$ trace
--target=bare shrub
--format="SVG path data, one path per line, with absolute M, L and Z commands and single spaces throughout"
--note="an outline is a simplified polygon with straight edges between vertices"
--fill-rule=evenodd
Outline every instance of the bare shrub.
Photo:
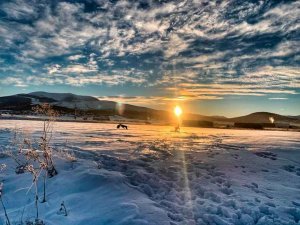
M 42 158 L 43 162 L 46 164 L 46 168 L 49 177 L 53 177 L 53 176 L 57 175 L 57 171 L 55 168 L 53 160 L 53 152 L 51 146 L 50 148 L 50 143 L 52 139 L 53 131 L 53 126 L 55 121 L 58 114 L 49 104 L 44 104 L 34 107 L 34 111 L 39 114 L 46 117 L 45 118 L 43 122 L 43 126 L 42 137 L 41 135 L 40 140 L 39 147 L 42 153 Z
M 27 171 L 32 174 L 32 184 L 34 185 L 35 191 L 35 201 L 36 215 L 36 219 L 39 219 L 39 215 L 38 200 L 39 199 L 38 194 L 38 179 L 42 168 L 34 168 L 34 166 L 33 165 L 29 165 L 27 166 L 26 167 L 26 171 Z
M 7 211 L 5 205 L 3 201 L 3 184 L 1 181 L 0 186 L 0 200 L 2 207 L 3 208 L 6 220 L 6 224 L 9 225 L 11 225 L 10 220 L 8 216 Z M 5 164 L 1 164 L 0 167 L 0 172 L 2 172 L 6 167 L 6 165 Z
M 41 135 L 38 139 L 34 139 L 26 137 L 21 132 L 15 131 L 13 139 L 12 144 L 16 151 L 8 151 L 7 154 L 17 163 L 16 172 L 18 174 L 29 172 L 32 176 L 32 183 L 31 187 L 34 187 L 35 199 L 36 217 L 34 222 L 28 221 L 25 224 L 44 225 L 43 221 L 39 217 L 39 193 L 38 186 L 39 178 L 42 174 L 43 178 L 43 198 L 41 203 L 46 202 L 46 181 L 48 177 L 50 178 L 58 174 L 54 164 L 53 153 L 50 143 L 52 139 L 53 133 L 53 128 L 55 120 L 58 115 L 56 111 L 48 104 L 43 104 L 37 106 L 33 108 L 34 112 L 44 117 L 43 118 L 43 126 L 42 130 Z
M 67 161 L 72 163 L 77 162 L 77 157 L 75 155 L 74 151 L 65 149 L 61 149 L 60 151 L 59 149 L 59 154 L 61 157 L 61 158 L 66 160 Z

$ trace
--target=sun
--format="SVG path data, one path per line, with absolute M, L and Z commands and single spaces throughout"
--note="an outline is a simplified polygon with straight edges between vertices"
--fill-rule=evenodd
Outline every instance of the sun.
M 176 106 L 174 109 L 174 112 L 177 117 L 178 117 L 182 114 L 182 110 L 180 106 Z

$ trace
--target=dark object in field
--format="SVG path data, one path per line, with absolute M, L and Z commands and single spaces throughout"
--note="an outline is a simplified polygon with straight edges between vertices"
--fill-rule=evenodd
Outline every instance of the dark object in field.
M 179 125 L 175 127 L 175 132 L 180 132 L 180 126 Z
M 58 174 L 58 173 L 54 166 L 51 166 L 51 167 L 47 169 L 48 176 L 51 178 Z
M 58 213 L 60 215 L 68 216 L 67 210 L 65 206 L 64 201 L 61 203 L 61 206 Z
M 127 130 L 128 128 L 128 126 L 123 124 L 119 124 L 117 125 L 117 129 L 118 129 L 122 128 Z
M 15 170 L 16 175 L 17 174 L 21 174 L 25 173 L 25 170 L 27 165 L 18 165 Z

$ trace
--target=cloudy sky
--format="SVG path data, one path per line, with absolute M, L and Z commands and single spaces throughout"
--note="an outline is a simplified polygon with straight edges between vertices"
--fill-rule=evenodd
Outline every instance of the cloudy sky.
M 67 92 L 96 96 L 106 99 L 166 109 L 176 103 L 183 105 L 186 110 L 200 114 L 233 116 L 259 111 L 269 111 L 289 115 L 300 115 L 300 1 L 294 1 L 200 0 L 181 0 L 177 1 L 159 0 L 72 0 L 68 1 L 50 0 L 0 0 L 0 96 L 36 91 Z

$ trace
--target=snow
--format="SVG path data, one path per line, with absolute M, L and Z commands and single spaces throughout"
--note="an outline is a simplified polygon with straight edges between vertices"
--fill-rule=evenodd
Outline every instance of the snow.
M 40 205 L 42 219 L 48 224 L 78 225 L 113 224 L 161 224 L 184 225 L 188 224 L 211 225 L 250 225 L 254 224 L 265 225 L 271 224 L 284 225 L 300 225 L 300 132 L 237 130 L 192 128 L 182 128 L 180 133 L 174 133 L 172 127 L 147 125 L 129 125 L 129 130 L 117 130 L 114 124 L 56 122 L 55 127 L 55 134 L 52 142 L 55 149 L 68 151 L 76 156 L 77 161 L 73 162 L 57 157 L 56 162 L 59 174 L 48 180 L 48 201 Z M 32 190 L 27 194 L 32 179 L 29 174 L 18 175 L 14 173 L 15 166 L 11 159 L 3 156 L 0 160 L 0 164 L 4 163 L 8 165 L 2 176 L 4 187 L 3 198 L 10 216 L 18 222 L 24 209 L 23 220 L 34 217 L 34 202 Z M 33 137 L 38 137 L 42 125 L 40 121 L 0 120 L 0 149 L 8 148 L 12 130 L 17 127 Z M 64 216 L 57 213 L 63 200 L 69 214 Z M 0 216 L 4 224 L 4 215 L 1 209 Z

